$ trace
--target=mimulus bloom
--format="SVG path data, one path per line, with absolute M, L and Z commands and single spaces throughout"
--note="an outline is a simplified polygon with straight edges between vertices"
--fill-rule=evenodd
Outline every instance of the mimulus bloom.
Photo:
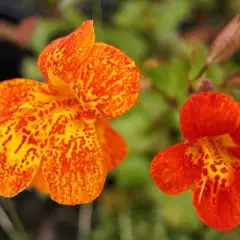
M 236 227 L 240 222 L 240 137 L 240 105 L 229 96 L 224 94 L 218 93 L 203 92 L 193 96 L 186 102 L 181 111 L 180 116 L 180 125 L 182 133 L 186 141 L 180 144 L 177 144 L 162 151 L 154 158 L 151 164 L 151 176 L 162 191 L 168 194 L 178 194 L 190 188 L 194 184 L 192 191 L 192 198 L 194 206 L 200 219 L 206 224 L 214 228 L 221 230 L 227 230 Z
M 41 191 L 49 193 L 51 198 L 59 203 L 66 204 L 77 204 L 91 202 L 101 193 L 107 172 L 119 164 L 126 154 L 127 148 L 123 139 L 106 121 L 120 116 L 132 107 L 137 99 L 139 91 L 139 71 L 132 60 L 119 49 L 101 42 L 95 42 L 94 30 L 92 21 L 86 21 L 72 33 L 54 41 L 43 50 L 38 59 L 38 65 L 45 78 L 47 83 L 36 82 L 28 79 L 16 79 L 5 81 L 0 84 L 0 195 L 11 198 L 32 184 Z

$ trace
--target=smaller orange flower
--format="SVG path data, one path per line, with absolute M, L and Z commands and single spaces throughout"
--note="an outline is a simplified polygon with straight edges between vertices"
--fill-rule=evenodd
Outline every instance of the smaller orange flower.
M 230 96 L 220 93 L 203 92 L 193 96 L 186 102 L 181 111 L 180 116 L 180 125 L 182 133 L 186 140 L 184 143 L 177 144 L 162 151 L 154 158 L 151 164 L 151 176 L 161 190 L 168 194 L 178 194 L 189 189 L 193 183 L 192 198 L 194 206 L 200 219 L 206 224 L 214 228 L 221 230 L 227 230 L 236 227 L 240 222 L 240 120 L 240 108 L 238 103 L 233 100 Z
M 38 65 L 45 78 L 47 83 L 36 82 L 28 79 L 13 79 L 0 83 L 0 195 L 7 197 L 14 196 L 32 184 L 42 192 L 49 193 L 51 198 L 59 203 L 66 204 L 73 204 L 86 203 L 92 201 L 101 193 L 105 180 L 107 172 L 118 165 L 126 155 L 127 151 L 126 143 L 122 138 L 110 125 L 106 120 L 118 117 L 130 109 L 136 101 L 139 93 L 139 71 L 134 62 L 120 50 L 107 44 L 95 41 L 93 21 L 86 21 L 72 33 L 49 44 L 39 56 Z

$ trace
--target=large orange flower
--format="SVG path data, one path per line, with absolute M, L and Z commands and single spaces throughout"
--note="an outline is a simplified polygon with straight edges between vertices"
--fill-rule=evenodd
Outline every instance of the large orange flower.
M 40 55 L 38 61 L 38 65 L 48 84 L 33 81 L 28 79 L 16 79 L 5 81 L 0 84 L 0 168 L 0 196 L 11 197 L 22 191 L 31 184 L 37 187 L 40 191 L 48 192 L 53 200 L 63 204 L 76 204 L 89 202 L 96 198 L 102 191 L 107 171 L 115 167 L 125 157 L 127 149 L 125 142 L 121 137 L 109 124 L 106 120 L 120 116 L 133 106 L 138 96 L 139 90 L 139 71 L 132 60 L 119 49 L 101 42 L 95 42 L 94 30 L 92 21 L 86 21 L 72 33 L 62 38 L 56 40 L 46 47 Z
M 198 215 L 204 223 L 214 228 L 221 230 L 226 230 L 236 227 L 240 222 L 240 121 L 240 107 L 232 98 L 224 94 L 205 92 L 194 95 L 186 102 L 181 111 L 180 116 L 180 124 L 182 133 L 186 140 L 184 143 L 177 144 L 162 151 L 154 158 L 151 164 L 151 176 L 162 191 L 169 194 L 178 194 L 190 188 L 193 182 L 192 199 Z

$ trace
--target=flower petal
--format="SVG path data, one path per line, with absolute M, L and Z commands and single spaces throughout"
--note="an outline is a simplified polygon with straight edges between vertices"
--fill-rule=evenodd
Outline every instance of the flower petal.
M 38 61 L 39 67 L 46 79 L 49 85 L 63 93 L 70 95 L 74 92 L 85 112 L 87 112 L 88 118 L 106 118 L 110 119 L 121 115 L 134 105 L 137 99 L 140 87 L 140 82 L 139 71 L 132 60 L 120 50 L 112 46 L 102 43 L 95 43 L 95 38 L 93 30 L 93 21 L 85 21 L 77 30 L 65 37 L 58 39 L 46 47 L 41 54 Z
M 119 135 L 117 131 L 115 131 L 107 121 L 103 120 L 99 120 L 95 122 L 95 127 L 98 139 L 99 140 L 104 159 L 108 170 L 112 170 L 114 168 L 126 157 L 127 153 L 127 145 L 123 138 Z
M 186 154 L 187 149 L 192 145 L 189 143 L 185 143 L 181 144 L 177 144 L 162 151 L 158 153 L 158 154 L 153 160 L 150 167 L 151 171 L 151 176 L 158 186 L 162 191 L 168 194 L 178 194 L 188 189 L 192 184 L 200 176 L 201 168 L 199 165 L 195 164 L 190 154 Z
M 43 174 L 42 171 L 42 166 L 40 166 L 38 171 L 33 180 L 31 184 L 41 192 L 47 194 L 49 193 L 49 189 Z
M 240 113 L 238 104 L 229 96 L 225 94 L 219 93 L 206 92 L 202 92 L 191 97 L 184 105 L 181 111 L 180 118 L 180 122 L 181 130 L 183 135 L 186 139 L 191 140 L 203 137 L 215 136 L 233 132 L 239 124 L 240 117 Z
M 37 141 L 31 133 L 34 123 L 37 118 L 38 113 L 35 108 L 34 109 L 30 103 L 27 103 L 18 108 L 18 111 L 12 111 L 11 109 L 0 118 L 0 189 L 0 195 L 7 197 L 11 197 L 17 194 L 23 190 L 28 187 L 38 170 L 40 164 L 41 154 Z
M 239 189 L 239 177 L 236 173 L 236 166 L 239 166 L 239 148 L 235 143 L 229 134 L 225 134 L 225 135 L 213 137 L 200 138 L 192 149 L 197 147 L 201 149 L 203 166 L 200 180 L 196 184 L 195 188 L 193 190 L 193 202 L 199 216 L 205 224 L 220 230 L 227 230 L 235 227 L 240 221 L 240 200 L 237 189 Z
M 30 102 L 20 103 L 16 101 L 18 104 L 10 107 L 1 112 L 0 121 L 0 195 L 8 197 L 15 195 L 26 188 L 31 182 L 38 171 L 46 137 L 42 140 L 40 136 L 40 131 L 34 131 L 35 127 L 37 126 L 46 119 L 51 118 L 54 112 L 58 112 L 62 109 L 68 109 L 76 106 L 79 116 L 81 116 L 81 112 L 77 99 L 65 99 L 60 101 L 38 102 Z M 44 135 L 45 133 L 44 127 L 40 130 Z
M 82 62 L 90 53 L 94 44 L 95 40 L 93 25 L 93 21 L 88 20 L 88 21 L 83 22 L 83 24 L 73 32 L 66 36 L 58 39 L 49 44 L 41 53 L 38 59 L 38 65 L 48 84 L 51 87 L 60 91 L 58 92 L 64 93 L 68 95 L 72 93 L 72 92 L 67 83 L 71 81 L 77 81 L 78 78 L 74 79 L 74 73 L 79 67 Z
M 28 79 L 19 79 L 21 78 L 17 79 L 7 80 L 0 83 L 0 112 L 4 111 L 4 109 L 8 109 L 14 106 L 19 105 L 22 103 L 27 102 L 41 101 L 44 102 L 55 99 L 56 98 L 55 93 L 56 95 L 56 92 L 50 91 L 47 85 L 47 84 L 35 81 Z
M 197 211 L 199 218 L 206 224 L 211 227 L 215 228 L 219 230 L 229 230 L 237 226 L 240 222 L 240 211 L 238 204 L 236 204 L 239 200 L 236 193 L 236 189 L 232 186 L 221 188 L 217 192 L 217 194 L 212 194 L 213 182 L 209 181 L 205 183 L 204 189 L 201 184 L 202 182 L 200 179 L 194 188 L 192 193 L 193 203 Z
M 106 168 L 94 128 L 94 123 L 83 122 L 79 116 L 79 114 L 74 107 L 54 113 L 50 118 L 46 118 L 35 126 L 34 132 L 38 132 L 43 146 L 42 170 L 48 186 L 50 195 L 52 199 L 61 204 L 75 204 L 86 203 L 92 201 L 101 193 L 104 183 L 106 175 Z
M 102 118 L 109 119 L 117 117 L 123 114 L 133 106 L 137 100 L 140 88 L 140 82 L 139 71 L 134 62 L 120 50 L 112 46 L 102 43 L 96 43 L 93 48 L 91 53 L 88 58 L 85 59 L 78 70 L 74 74 L 74 79 L 79 79 L 76 81 L 69 82 L 75 94 L 79 100 L 83 108 L 90 111 L 95 118 Z

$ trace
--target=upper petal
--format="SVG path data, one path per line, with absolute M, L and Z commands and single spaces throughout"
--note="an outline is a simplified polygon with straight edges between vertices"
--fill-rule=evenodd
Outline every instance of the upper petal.
M 83 108 L 90 111 L 95 118 L 104 118 L 111 119 L 120 116 L 132 107 L 136 101 L 140 90 L 140 84 L 139 71 L 134 62 L 120 50 L 112 46 L 102 43 L 96 43 L 93 48 L 91 53 L 88 58 L 85 59 L 78 70 L 74 74 L 76 81 L 72 81 L 70 84 L 75 94 L 79 100 Z
M 188 189 L 192 184 L 200 176 L 201 168 L 197 163 L 196 165 L 194 159 L 192 159 L 191 156 L 196 157 L 196 156 L 186 153 L 187 149 L 192 145 L 189 143 L 184 143 L 182 144 L 177 144 L 162 151 L 158 153 L 158 154 L 153 160 L 150 167 L 151 171 L 151 176 L 161 190 L 166 193 L 171 194 L 177 194 L 182 192 Z
M 140 87 L 140 82 L 139 71 L 132 59 L 131 59 L 120 50 L 112 46 L 102 43 L 95 43 L 95 38 L 93 30 L 93 25 L 92 21 L 86 21 L 77 30 L 65 37 L 56 40 L 46 47 L 40 55 L 38 62 L 39 67 L 51 87 L 69 95 L 74 93 L 85 112 L 87 112 L 88 118 L 114 118 L 121 115 L 134 105 L 137 99 Z
M 83 22 L 83 24 L 73 32 L 66 36 L 58 39 L 49 44 L 40 54 L 38 60 L 38 64 L 40 71 L 41 71 L 50 87 L 56 89 L 60 92 L 68 95 L 71 94 L 71 90 L 68 84 L 71 81 L 75 81 L 78 79 L 73 79 L 74 72 L 78 69 L 81 63 L 90 53 L 94 44 L 95 40 L 93 25 L 93 21 L 88 20 L 88 21 Z
M 127 144 L 117 131 L 115 131 L 107 121 L 103 120 L 97 120 L 95 124 L 95 127 L 98 139 L 100 143 L 102 153 L 108 170 L 112 170 L 114 168 L 126 157 L 127 153 Z
M 233 132 L 239 124 L 239 119 L 240 113 L 238 105 L 231 97 L 225 94 L 220 93 L 208 92 L 203 92 L 194 95 L 186 102 L 182 108 L 180 115 L 180 124 L 182 133 L 185 138 L 191 140 L 203 137 L 215 136 Z

